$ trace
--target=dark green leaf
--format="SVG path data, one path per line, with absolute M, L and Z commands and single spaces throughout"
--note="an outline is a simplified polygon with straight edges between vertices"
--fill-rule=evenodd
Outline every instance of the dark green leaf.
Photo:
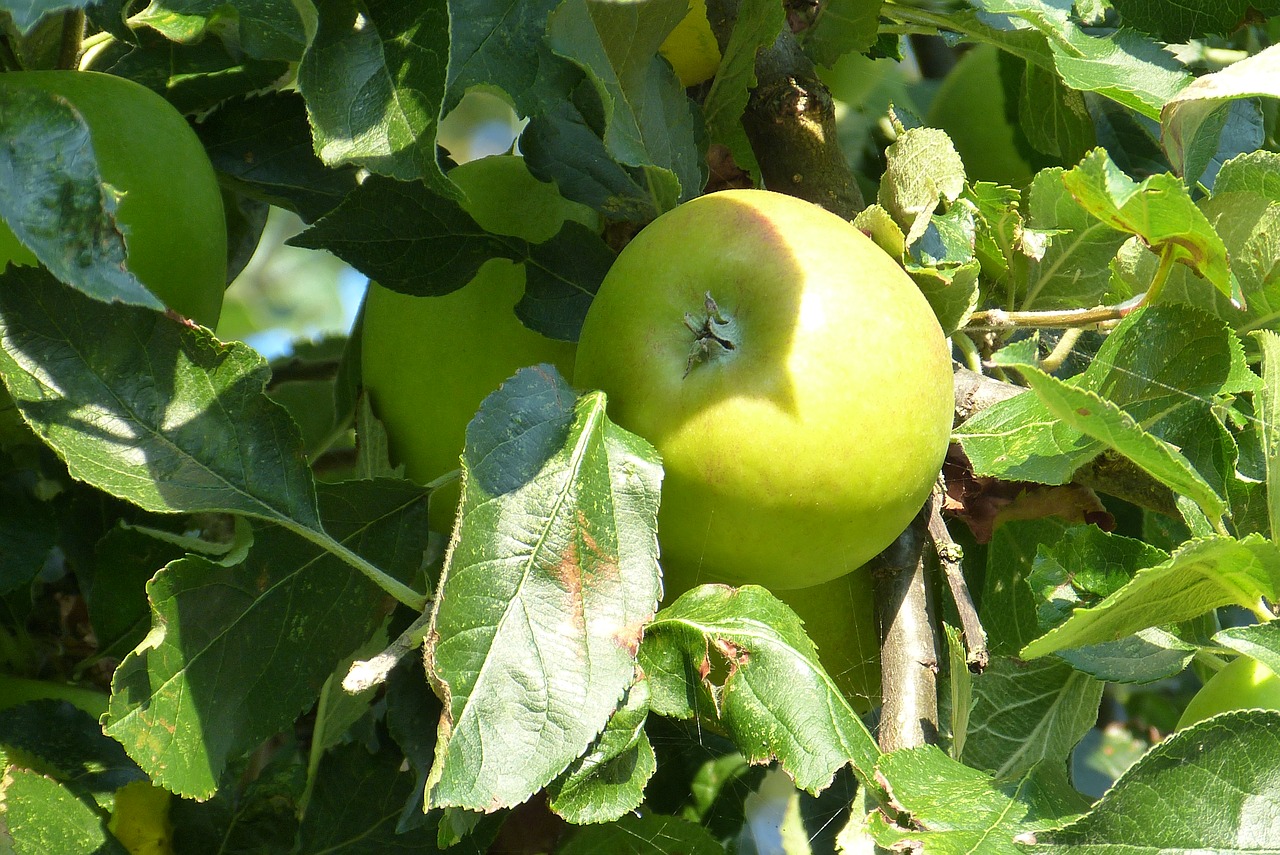
M 64 701 L 40 700 L 0 711 L 0 744 L 64 785 L 82 799 L 109 807 L 115 791 L 129 783 L 146 780 L 146 776 L 126 754 L 118 742 L 104 735 L 98 723 L 92 716 Z
M 302 98 L 295 93 L 275 93 L 225 103 L 196 127 L 215 168 L 223 174 L 237 179 L 242 189 L 258 198 L 295 211 L 307 223 L 313 222 L 333 210 L 356 186 L 356 167 L 326 168 L 313 151 L 311 132 Z
M 321 687 L 338 663 L 366 641 L 387 612 L 385 595 L 348 566 L 283 528 L 263 527 L 246 562 L 226 568 L 192 556 L 170 564 L 148 585 L 155 625 L 145 641 L 116 670 L 107 729 L 156 780 L 174 792 L 205 799 L 213 794 L 227 761 L 279 731 L 315 702 Z M 322 488 L 325 522 L 344 545 L 407 580 L 418 570 L 425 543 L 425 505 L 421 489 L 402 482 L 351 482 Z
M 256 59 L 230 47 L 220 39 L 207 38 L 193 44 L 178 44 L 149 29 L 139 28 L 131 32 L 132 40 L 112 43 L 94 59 L 94 70 L 129 78 L 146 86 L 164 97 L 184 114 L 204 113 L 226 99 L 243 93 L 266 88 L 290 71 L 288 63 L 282 59 Z
M 224 38 L 255 59 L 295 62 L 301 58 L 307 41 L 306 25 L 301 8 L 285 0 L 173 0 L 152 0 L 147 7 L 130 19 L 133 24 L 147 24 L 175 42 L 196 43 L 210 32 L 230 31 Z
M 817 16 L 812 25 L 802 33 L 804 50 L 817 65 L 832 66 L 842 55 L 854 51 L 865 54 L 875 43 L 878 35 L 878 19 L 883 0 L 833 0 L 820 6 Z
M 724 848 L 699 825 L 679 817 L 658 815 L 637 816 L 629 815 L 616 822 L 600 826 L 589 826 L 578 830 L 568 842 L 558 850 L 558 855 L 598 855 L 606 852 L 610 855 L 712 855 L 722 855 Z
M 50 93 L 23 88 L 0 86 L 0 110 L 6 118 L 0 126 L 0 172 L 10 177 L 0 183 L 0 216 L 15 234 L 56 277 L 96 299 L 163 310 L 165 305 L 125 268 L 125 241 L 115 219 L 116 198 L 102 182 L 87 125 L 70 105 Z
M 1243 22 L 1252 4 L 1247 0 L 1180 0 L 1176 3 L 1168 3 L 1157 0 L 1111 0 L 1127 25 L 1152 34 L 1169 43 L 1182 43 L 1194 38 L 1210 34 L 1224 35 L 1232 32 Z
M 658 45 L 687 11 L 686 3 L 675 0 L 626 5 L 598 0 L 563 0 L 548 22 L 548 43 L 553 51 L 584 69 L 604 109 L 603 141 L 610 158 L 625 166 L 670 173 L 679 184 L 679 198 L 655 200 L 657 214 L 694 195 L 702 188 L 705 167 L 696 140 L 698 130 L 690 103 L 669 64 L 657 57 Z
M 836 770 L 850 763 L 861 780 L 869 781 L 880 751 L 818 659 L 817 653 L 794 612 L 764 589 L 753 585 L 738 589 L 717 585 L 705 585 L 689 591 L 659 613 L 646 629 L 641 651 L 641 666 L 652 683 L 654 713 L 679 718 L 699 717 L 723 728 L 748 760 L 757 764 L 776 759 L 801 788 L 815 794 L 830 784 Z
M 1062 163 L 1075 163 L 1096 143 L 1093 127 L 1083 94 L 1064 85 L 1058 75 L 1034 65 L 1026 65 L 1017 108 L 1020 126 L 1032 147 Z
M 298 69 L 298 84 L 307 104 L 318 156 L 329 167 L 355 163 L 375 173 L 406 181 L 423 181 L 446 198 L 459 195 L 440 169 L 435 138 L 445 90 L 449 24 L 445 0 L 399 5 L 389 0 L 370 0 L 359 7 L 348 0 L 328 0 L 320 4 L 319 28 Z
M 660 474 L 652 447 L 606 420 L 603 393 L 593 392 L 579 399 L 563 379 L 544 368 L 523 369 L 486 400 L 467 431 L 461 516 L 437 596 L 428 646 L 428 666 L 447 699 L 429 804 L 487 811 L 520 803 L 558 776 L 597 737 L 635 677 L 635 656 L 643 628 L 653 614 L 660 593 L 654 531 Z
M 401 808 L 414 787 L 415 773 L 402 768 L 402 756 L 386 747 L 374 754 L 359 743 L 350 743 L 328 754 L 321 764 L 313 796 L 299 830 L 298 855 L 383 855 L 448 852 L 453 855 L 477 855 L 482 851 L 468 840 L 446 851 L 438 847 L 435 824 L 402 833 L 396 828 Z
M 100 652 L 106 655 L 122 658 L 142 640 L 150 627 L 150 613 L 145 586 L 165 565 L 182 557 L 183 549 L 129 528 L 117 527 L 109 531 L 96 545 L 92 588 L 87 593 L 87 605 Z
M 553 238 L 543 243 L 486 231 L 458 204 L 431 193 L 425 186 L 374 178 L 364 182 L 338 208 L 291 242 L 302 247 L 328 249 L 385 287 L 407 294 L 425 296 L 449 293 L 468 284 L 484 262 L 492 258 L 504 258 L 526 265 L 526 292 L 517 309 L 522 319 L 543 334 L 574 341 L 592 297 L 614 256 L 599 237 L 580 223 L 567 222 Z

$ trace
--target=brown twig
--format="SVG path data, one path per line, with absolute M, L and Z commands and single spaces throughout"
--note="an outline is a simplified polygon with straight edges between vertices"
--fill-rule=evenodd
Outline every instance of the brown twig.
M 850 220 L 866 206 L 847 159 L 838 144 L 834 100 L 789 28 L 785 26 L 773 44 L 760 49 L 755 64 L 756 85 L 752 90 L 741 122 L 760 167 L 766 188 L 810 201 Z M 724 51 L 738 10 L 738 0 L 708 0 L 708 19 Z
M 962 571 L 963 550 L 952 538 L 941 514 L 945 489 L 940 482 L 930 500 L 929 509 L 928 532 L 958 613 L 966 647 L 966 661 L 970 671 L 977 673 L 984 671 L 989 661 L 986 633 L 982 625 Z
M 881 749 L 886 752 L 936 743 L 938 734 L 937 674 L 938 668 L 937 646 L 925 570 L 924 549 L 931 501 L 896 541 L 870 562 L 875 588 L 877 616 L 881 626 L 883 703 L 878 734 Z

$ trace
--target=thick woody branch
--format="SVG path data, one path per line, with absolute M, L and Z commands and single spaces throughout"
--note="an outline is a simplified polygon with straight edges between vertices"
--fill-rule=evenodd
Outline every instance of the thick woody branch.
M 851 169 L 838 143 L 833 100 L 790 29 L 785 27 L 773 44 L 760 49 L 755 62 L 756 83 L 741 121 L 761 171 L 766 188 L 811 201 L 849 220 L 866 206 Z M 708 0 L 708 17 L 723 50 L 738 12 L 739 0 Z
M 875 600 L 882 638 L 881 648 L 883 699 L 879 729 L 879 745 L 884 752 L 936 743 L 938 731 L 937 675 L 938 657 L 925 568 L 925 546 L 931 501 L 895 542 L 870 563 L 875 589 Z

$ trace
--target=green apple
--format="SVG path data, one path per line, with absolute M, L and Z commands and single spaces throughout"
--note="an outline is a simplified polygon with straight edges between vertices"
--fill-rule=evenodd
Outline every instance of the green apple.
M 980 45 L 965 54 L 947 76 L 932 103 L 926 118 L 927 125 L 947 131 L 964 163 L 966 173 L 971 181 L 989 181 L 1016 187 L 1026 187 L 1030 182 L 1034 171 L 1015 145 L 1015 130 L 1006 118 L 1004 90 L 1000 74 L 1000 49 L 990 45 Z
M 502 258 L 487 261 L 468 285 L 439 297 L 411 297 L 371 283 L 362 317 L 362 379 L 375 413 L 387 430 L 394 463 L 403 464 L 408 478 L 425 484 L 458 468 L 467 426 L 483 399 L 521 367 L 542 363 L 556 364 L 566 376 L 572 372 L 574 345 L 553 340 L 525 328 L 513 311 L 524 290 L 524 268 Z M 554 235 L 568 218 L 594 224 L 595 212 L 562 199 L 553 185 L 534 180 L 518 156 L 485 158 L 455 167 L 449 176 L 468 195 L 463 207 L 487 230 L 541 242 Z M 432 494 L 430 518 L 435 529 L 450 532 L 459 496 L 456 482 Z
M 907 274 L 868 238 L 842 218 L 795 197 L 759 190 L 732 190 L 702 196 L 667 213 L 642 230 L 617 258 L 589 309 L 578 344 L 575 385 L 605 390 L 613 421 L 652 442 L 662 456 L 665 473 L 658 531 L 664 567 L 686 578 L 735 584 L 756 583 L 776 591 L 813 586 L 852 572 L 890 544 L 910 522 L 931 492 L 948 444 L 954 406 L 952 369 L 948 346 L 930 306 Z
M 1181 730 L 1219 713 L 1242 709 L 1260 708 L 1280 711 L 1280 677 L 1256 659 L 1242 655 L 1227 665 L 1211 677 L 1191 700 L 1177 724 L 1177 729 Z
M 163 97 L 130 80 L 98 72 L 35 71 L 0 74 L 0 88 L 41 90 L 64 98 L 86 121 L 102 180 L 122 194 L 115 214 L 125 237 L 128 269 L 171 309 L 208 327 L 217 325 L 227 276 L 227 232 L 220 189 L 205 150 L 186 120 Z M 7 262 L 31 266 L 38 262 L 4 222 L 0 220 L 0 271 Z

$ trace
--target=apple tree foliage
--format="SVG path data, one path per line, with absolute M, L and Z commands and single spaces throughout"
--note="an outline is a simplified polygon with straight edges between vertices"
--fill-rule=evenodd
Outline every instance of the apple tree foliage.
M 986 635 L 990 661 L 971 672 L 955 608 L 943 597 L 937 610 L 939 730 L 931 744 L 887 754 L 838 688 L 796 614 L 762 587 L 701 586 L 658 609 L 661 579 L 655 527 L 663 470 L 651 446 L 610 422 L 602 393 L 576 389 L 549 367 L 522 370 L 487 398 L 468 428 L 459 522 L 451 533 L 428 530 L 429 489 L 402 478 L 359 382 L 360 340 L 305 344 L 276 362 L 123 293 L 106 245 L 77 239 L 87 218 L 114 227 L 79 120 L 56 103 L 0 98 L 0 216 L 62 238 L 69 263 L 0 272 L 0 371 L 8 402 L 0 413 L 0 839 L 18 853 L 244 853 L 473 852 L 644 853 L 910 851 L 1007 853 L 1280 851 L 1280 711 L 1234 710 L 1175 733 L 1178 717 L 1203 680 L 1241 654 L 1280 671 L 1280 635 L 1268 626 L 1280 597 L 1280 46 L 1280 5 L 1273 0 L 1056 0 L 711 2 L 723 58 L 715 79 L 685 91 L 657 48 L 686 13 L 686 0 L 152 1 L 0 0 L 0 68 L 82 68 L 129 77 L 159 92 L 192 121 L 223 185 L 233 272 L 257 245 L 268 204 L 294 212 L 308 226 L 292 243 L 332 253 L 389 289 L 425 297 L 460 289 L 492 258 L 523 268 L 522 323 L 571 342 L 616 251 L 644 222 L 709 189 L 762 183 L 787 192 L 788 152 L 754 146 L 763 56 L 794 62 L 813 99 L 834 98 L 834 132 L 817 141 L 851 166 L 865 203 L 846 213 L 914 278 L 942 321 L 963 374 L 996 393 L 959 413 L 946 473 L 945 516 Z M 451 180 L 439 127 L 472 90 L 500 94 L 524 120 L 517 144 L 530 176 L 594 213 L 535 241 L 485 229 Z M 976 45 L 999 52 L 993 86 L 967 91 L 969 123 L 1001 143 L 967 144 L 966 128 L 929 126 L 930 101 L 954 61 Z M 985 179 L 989 156 L 1019 159 L 1031 180 L 1016 187 Z M 139 781 L 162 789 L 153 799 L 119 797 Z

